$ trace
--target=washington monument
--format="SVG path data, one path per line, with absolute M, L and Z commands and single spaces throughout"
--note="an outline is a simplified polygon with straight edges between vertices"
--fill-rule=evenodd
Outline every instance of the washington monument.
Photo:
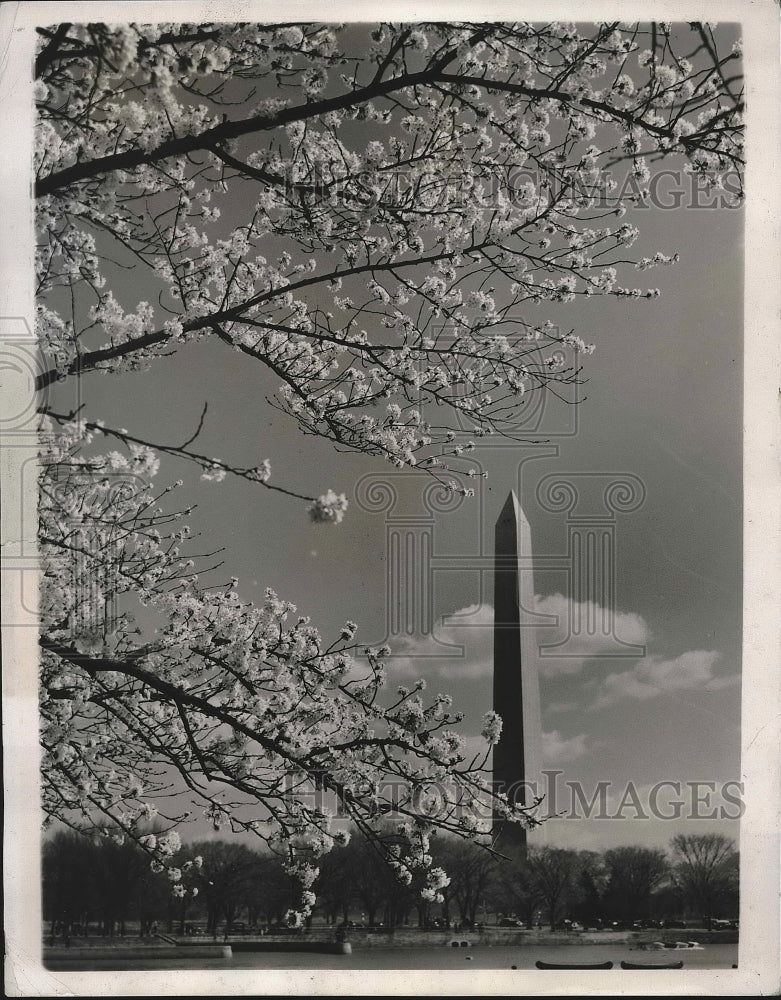
M 495 526 L 494 601 L 494 637 L 493 708 L 503 719 L 502 735 L 493 752 L 493 779 L 495 788 L 506 793 L 511 802 L 530 806 L 535 799 L 534 788 L 541 789 L 541 723 L 538 668 L 534 622 L 534 585 L 530 528 L 514 491 L 509 494 Z M 494 832 L 499 850 L 526 850 L 527 832 L 519 824 L 503 822 L 498 816 L 494 818 Z

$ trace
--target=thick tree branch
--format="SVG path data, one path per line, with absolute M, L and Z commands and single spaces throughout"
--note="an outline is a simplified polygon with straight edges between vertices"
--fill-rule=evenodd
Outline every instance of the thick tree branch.
M 212 328 L 217 324 L 241 322 L 242 314 L 259 305 L 290 293 L 295 293 L 308 287 L 358 275 L 379 273 L 407 267 L 417 267 L 469 253 L 479 252 L 492 243 L 480 243 L 469 247 L 450 251 L 443 250 L 419 257 L 385 262 L 371 262 L 304 278 L 286 285 L 265 290 L 238 304 L 182 323 L 183 331 L 187 333 Z M 82 353 L 72 363 L 64 373 L 52 368 L 36 378 L 36 389 L 39 390 L 66 376 L 81 374 L 95 369 L 102 363 L 116 360 L 165 343 L 172 339 L 172 335 L 163 330 L 151 332 L 116 345 Z
M 258 132 L 276 129 L 295 121 L 304 121 L 370 101 L 403 88 L 424 84 L 434 79 L 438 70 L 433 68 L 384 81 L 378 81 L 362 89 L 345 93 L 337 96 L 284 109 L 272 115 L 257 115 L 239 121 L 227 121 L 197 134 L 168 140 L 152 150 L 134 149 L 81 162 L 54 172 L 36 182 L 35 193 L 38 198 L 53 194 L 75 183 L 101 176 L 112 171 L 129 171 L 143 165 L 150 165 L 165 159 L 211 149 L 229 140 Z
M 43 73 L 54 61 L 58 56 L 61 45 L 71 27 L 71 23 L 64 22 L 58 26 L 56 30 L 46 45 L 36 58 L 35 67 L 35 74 L 36 78 L 40 78 Z

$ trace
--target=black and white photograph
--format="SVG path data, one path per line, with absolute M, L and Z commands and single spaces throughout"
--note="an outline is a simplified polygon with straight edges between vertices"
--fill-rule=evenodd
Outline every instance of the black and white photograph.
M 378 9 L 280 3 L 7 3 L 0 12 L 3 155 L 0 317 L 5 826 L 6 992 L 10 995 L 748 994 L 779 989 L 779 321 L 779 16 L 775 4 L 708 4 L 382 4 Z

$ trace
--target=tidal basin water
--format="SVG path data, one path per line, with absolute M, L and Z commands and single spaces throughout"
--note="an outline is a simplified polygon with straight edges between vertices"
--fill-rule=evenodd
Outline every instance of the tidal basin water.
M 253 952 L 235 953 L 231 959 L 137 959 L 122 961 L 116 957 L 78 962 L 49 960 L 47 967 L 53 971 L 241 970 L 264 969 L 340 970 L 423 969 L 472 971 L 482 969 L 534 969 L 536 961 L 577 964 L 586 964 L 611 961 L 615 964 L 612 971 L 620 973 L 621 960 L 638 964 L 667 963 L 683 959 L 685 969 L 729 969 L 738 962 L 738 944 L 707 944 L 701 949 L 651 951 L 638 949 L 622 944 L 589 945 L 558 946 L 531 945 L 525 946 L 499 945 L 464 948 L 434 947 L 364 948 L 354 947 L 350 955 L 335 955 L 306 952 Z

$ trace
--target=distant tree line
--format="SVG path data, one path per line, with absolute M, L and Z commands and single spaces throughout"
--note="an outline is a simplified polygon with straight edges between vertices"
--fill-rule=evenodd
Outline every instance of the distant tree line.
M 442 888 L 443 903 L 426 902 L 415 885 L 401 883 L 368 839 L 356 833 L 347 845 L 333 850 L 320 861 L 315 917 L 331 925 L 355 923 L 390 929 L 403 925 L 470 928 L 487 921 L 514 919 L 524 925 L 558 927 L 568 919 L 586 926 L 606 926 L 616 921 L 626 925 L 638 920 L 685 915 L 709 925 L 715 917 L 738 915 L 738 854 L 733 840 L 719 834 L 675 835 L 667 850 L 628 846 L 598 852 L 550 847 L 531 848 L 525 858 L 513 861 L 496 858 L 475 843 L 442 836 L 432 839 L 433 862 L 448 871 L 450 882 Z M 298 887 L 275 854 L 229 840 L 196 841 L 181 846 L 174 858 L 182 879 L 172 887 L 168 869 L 155 871 L 142 847 L 109 832 L 88 837 L 73 831 L 60 831 L 45 842 L 43 853 L 43 915 L 52 936 L 91 933 L 109 936 L 125 934 L 131 924 L 143 935 L 162 932 L 184 934 L 195 927 L 211 936 L 241 926 L 262 929 L 281 926 Z
M 576 921 L 585 926 L 605 926 L 616 922 L 625 927 L 637 921 L 676 916 L 687 916 L 702 922 L 709 928 L 714 918 L 737 915 L 739 894 L 739 855 L 732 840 L 720 834 L 682 835 L 672 838 L 668 850 L 629 846 L 617 847 L 601 852 L 545 847 L 530 850 L 525 860 L 514 864 L 496 880 L 493 898 L 496 907 L 518 916 L 530 927 L 533 921 L 555 928 L 566 920 Z

